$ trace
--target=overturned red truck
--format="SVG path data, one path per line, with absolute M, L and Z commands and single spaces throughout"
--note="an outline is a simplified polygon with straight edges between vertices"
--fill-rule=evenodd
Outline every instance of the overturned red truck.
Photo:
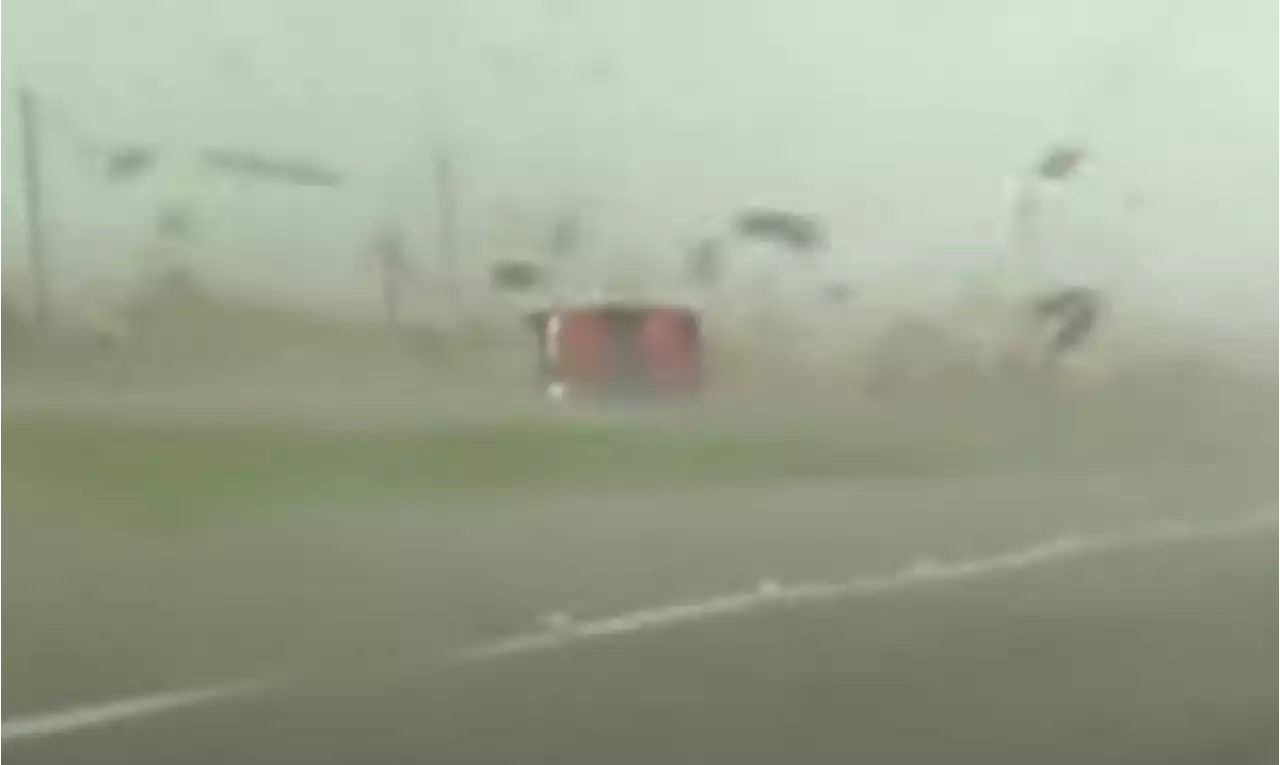
M 703 389 L 705 378 L 701 314 L 692 306 L 659 302 L 601 301 L 562 305 L 531 313 L 528 318 L 538 342 L 538 383 L 548 397 L 557 401 L 609 400 L 668 400 L 692 397 Z

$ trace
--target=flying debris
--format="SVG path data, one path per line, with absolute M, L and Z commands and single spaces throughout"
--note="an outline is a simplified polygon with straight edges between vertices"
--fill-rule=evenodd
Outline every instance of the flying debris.
M 609 84 L 618 78 L 618 69 L 612 61 L 604 58 L 595 58 L 585 63 L 583 70 L 583 77 L 591 83 L 600 84 Z
M 1087 154 L 1083 148 L 1077 146 L 1059 145 L 1048 149 L 1037 164 L 1035 171 L 1035 175 L 1040 178 L 1053 181 L 1064 180 L 1072 175 L 1079 169 Z
M 835 305 L 842 305 L 847 303 L 855 296 L 856 290 L 852 285 L 842 282 L 835 282 L 826 285 L 823 289 L 823 294 L 827 301 Z
M 559 259 L 568 258 L 577 252 L 581 238 L 581 224 L 575 215 L 570 214 L 559 219 L 552 228 L 549 245 L 550 252 L 553 258 Z
M 537 286 L 542 282 L 543 274 L 542 269 L 535 263 L 528 261 L 504 261 L 494 265 L 490 274 L 490 285 L 497 290 L 516 292 L 529 290 Z
M 686 257 L 686 273 L 691 282 L 700 288 L 710 288 L 718 284 L 723 273 L 723 251 L 720 243 L 713 239 L 703 239 L 688 250 Z
M 1103 297 L 1097 290 L 1087 287 L 1068 287 L 1041 296 L 1034 302 L 1033 310 L 1048 333 L 1046 350 L 1048 360 L 1055 360 L 1084 344 L 1094 332 L 1103 309 Z
M 278 158 L 232 150 L 215 149 L 202 152 L 203 160 L 217 170 L 263 180 L 274 181 L 306 186 L 324 186 L 329 187 L 341 185 L 344 179 L 337 171 L 312 163 L 296 160 Z
M 786 211 L 768 208 L 755 208 L 744 211 L 737 216 L 734 227 L 741 236 L 775 242 L 798 252 L 807 252 L 821 247 L 825 242 L 826 235 L 822 224 L 807 216 Z
M 166 240 L 175 242 L 190 240 L 194 234 L 194 217 L 190 209 L 182 206 L 169 205 L 158 210 L 156 218 L 156 230 L 159 235 Z
M 107 180 L 115 182 L 131 180 L 148 172 L 153 166 L 157 158 L 156 152 L 151 148 L 144 146 L 126 146 L 112 151 L 107 155 L 105 173 Z

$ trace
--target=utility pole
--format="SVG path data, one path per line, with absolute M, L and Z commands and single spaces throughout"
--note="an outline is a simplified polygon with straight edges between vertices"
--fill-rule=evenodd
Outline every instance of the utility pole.
M 373 243 L 375 263 L 381 285 L 384 317 L 389 327 L 397 330 L 401 325 L 404 289 L 412 277 L 412 270 L 404 250 L 403 241 L 399 231 L 390 225 L 377 232 Z
M 454 169 L 449 155 L 443 152 L 437 156 L 435 167 L 435 177 L 437 200 L 437 245 L 446 293 L 451 309 L 456 311 L 458 305 L 456 261 L 457 251 L 457 228 L 456 223 L 457 207 Z
M 44 203 L 42 182 L 41 151 L 36 97 L 29 89 L 23 88 L 17 94 L 23 155 L 24 192 L 27 217 L 28 253 L 34 292 L 34 316 L 37 328 L 43 331 L 51 326 L 54 313 L 45 242 Z

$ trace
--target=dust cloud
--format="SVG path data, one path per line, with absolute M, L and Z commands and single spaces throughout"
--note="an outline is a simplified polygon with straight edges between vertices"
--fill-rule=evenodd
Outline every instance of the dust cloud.
M 1261 535 L 1122 555 L 860 603 L 792 608 L 469 669 L 446 664 L 459 648 L 526 631 L 565 614 L 590 618 L 779 582 L 847 580 L 931 559 L 962 562 L 1075 534 L 1103 538 L 1173 522 L 1212 524 L 1275 509 L 1276 332 L 1276 3 L 753 1 L 598 4 L 565 0 L 161 3 L 12 0 L 4 65 L 4 510 L 5 720 L 140 694 L 265 675 L 291 680 L 268 697 L 4 747 L 12 761 L 525 761 L 1097 761 L 1248 762 L 1274 759 L 1275 546 Z M 531 313 L 607 301 L 692 307 L 701 322 L 706 384 L 698 400 L 641 407 L 548 402 Z

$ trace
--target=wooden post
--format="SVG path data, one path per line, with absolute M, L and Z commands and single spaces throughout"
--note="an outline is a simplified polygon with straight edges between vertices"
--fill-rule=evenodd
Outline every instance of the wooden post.
M 53 324 L 54 312 L 45 239 L 44 203 L 40 139 L 36 97 L 30 90 L 23 88 L 18 93 L 21 139 L 23 147 L 23 176 L 28 240 L 27 244 L 34 295 L 34 318 L 38 330 L 46 330 Z

